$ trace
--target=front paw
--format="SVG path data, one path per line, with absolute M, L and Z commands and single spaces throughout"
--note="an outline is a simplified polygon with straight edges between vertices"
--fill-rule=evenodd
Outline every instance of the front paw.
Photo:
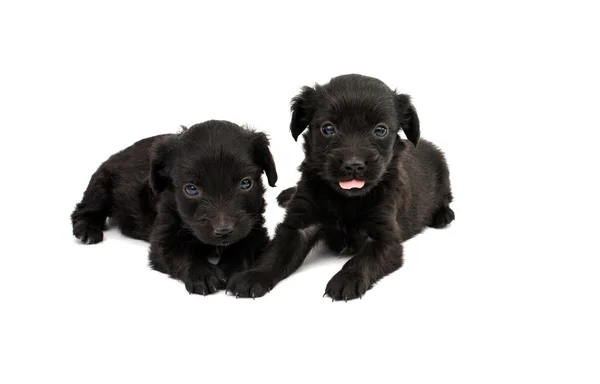
M 326 287 L 325 294 L 330 297 L 335 301 L 344 300 L 344 301 L 361 298 L 370 287 L 366 278 L 359 271 L 342 269 L 330 280 Z
M 250 297 L 254 298 L 263 296 L 271 290 L 274 284 L 273 279 L 266 273 L 256 270 L 248 270 L 248 271 L 237 274 L 231 277 L 227 286 L 226 290 L 230 292 L 237 297 Z
M 213 265 L 209 266 L 204 266 L 195 268 L 184 282 L 187 290 L 190 294 L 197 294 L 204 295 L 216 293 L 218 291 L 225 288 L 227 281 L 222 271 L 217 267 Z

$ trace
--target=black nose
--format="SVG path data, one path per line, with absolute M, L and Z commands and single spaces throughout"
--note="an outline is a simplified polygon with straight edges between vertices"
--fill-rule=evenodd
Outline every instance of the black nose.
M 228 226 L 224 227 L 214 228 L 214 235 L 217 237 L 222 238 L 230 236 L 233 232 L 234 230 L 233 226 Z
M 345 171 L 350 172 L 360 172 L 364 171 L 365 167 L 365 162 L 356 158 L 353 158 L 343 163 L 343 167 Z

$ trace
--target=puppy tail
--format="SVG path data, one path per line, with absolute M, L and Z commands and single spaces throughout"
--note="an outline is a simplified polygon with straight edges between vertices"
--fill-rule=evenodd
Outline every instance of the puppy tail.
M 296 191 L 296 187 L 291 187 L 284 190 L 278 195 L 276 199 L 278 203 L 279 206 L 285 208 L 291 200 Z

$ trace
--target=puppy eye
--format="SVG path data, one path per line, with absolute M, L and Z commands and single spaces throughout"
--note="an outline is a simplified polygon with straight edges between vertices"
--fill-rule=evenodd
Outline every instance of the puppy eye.
M 191 197 L 195 197 L 199 195 L 200 193 L 199 189 L 194 185 L 192 184 L 186 184 L 183 189 L 184 189 L 185 194 Z
M 377 125 L 373 131 L 373 134 L 378 137 L 384 137 L 386 136 L 388 132 L 388 128 L 384 125 Z
M 249 178 L 245 178 L 241 180 L 240 184 L 240 188 L 243 190 L 247 190 L 251 188 L 252 184 L 252 180 Z
M 321 131 L 324 136 L 330 136 L 335 134 L 336 132 L 336 128 L 330 123 L 326 123 L 321 127 Z

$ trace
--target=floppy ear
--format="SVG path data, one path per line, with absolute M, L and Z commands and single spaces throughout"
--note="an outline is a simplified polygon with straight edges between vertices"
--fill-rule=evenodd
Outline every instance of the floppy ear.
M 174 155 L 178 142 L 178 137 L 175 135 L 171 135 L 158 139 L 152 146 L 150 152 L 151 169 L 150 176 L 150 185 L 155 194 L 157 194 L 165 190 L 171 182 L 171 174 L 173 166 Z
M 398 94 L 396 97 L 396 101 L 401 127 L 410 142 L 416 147 L 420 137 L 420 125 L 418 116 L 416 110 L 411 102 L 409 95 L 403 94 Z
M 259 132 L 261 133 L 254 133 L 254 137 L 252 141 L 253 151 L 253 156 L 255 163 L 259 165 L 263 170 L 267 177 L 268 183 L 271 187 L 275 187 L 278 178 L 276 168 L 273 157 L 269 149 L 269 140 L 265 133 Z
M 316 93 L 315 89 L 307 86 L 304 86 L 301 93 L 296 96 L 292 99 L 291 106 L 292 116 L 290 126 L 291 134 L 296 142 L 299 136 L 308 126 L 312 118 L 314 110 L 314 100 Z

